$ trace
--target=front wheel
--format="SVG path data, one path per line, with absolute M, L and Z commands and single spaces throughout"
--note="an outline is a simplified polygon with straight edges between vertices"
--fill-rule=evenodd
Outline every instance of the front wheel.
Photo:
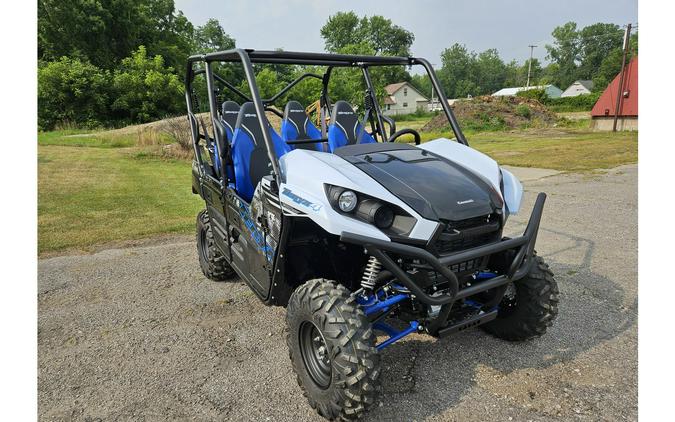
M 380 361 L 375 345 L 375 338 L 368 320 L 346 288 L 332 281 L 318 279 L 309 281 L 296 289 L 289 300 L 286 319 L 288 331 L 287 340 L 291 362 L 299 384 L 312 407 L 322 416 L 330 420 L 343 419 L 355 419 L 365 413 L 375 400 L 379 386 Z
M 558 287 L 551 270 L 541 257 L 534 255 L 532 267 L 525 277 L 510 284 L 500 304 L 497 318 L 481 327 L 487 332 L 499 338 L 510 341 L 522 341 L 543 335 L 552 324 L 558 313 L 559 292 Z

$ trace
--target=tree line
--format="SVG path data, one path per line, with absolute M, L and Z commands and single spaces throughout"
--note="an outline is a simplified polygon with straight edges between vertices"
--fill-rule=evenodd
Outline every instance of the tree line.
M 66 2 L 55 0 L 38 0 L 38 122 L 40 130 L 48 130 L 65 123 L 81 127 L 114 126 L 146 122 L 184 113 L 183 81 L 186 58 L 191 54 L 233 48 L 236 43 L 216 19 L 212 19 L 200 26 L 193 25 L 175 6 L 173 0 L 73 0 Z M 532 83 L 553 83 L 563 89 L 576 79 L 594 79 L 597 89 L 603 89 L 620 69 L 622 30 L 617 25 L 600 23 L 579 29 L 571 22 L 553 29 L 554 44 L 546 46 L 550 63 L 544 68 L 536 58 L 532 64 Z M 506 86 L 524 86 L 528 63 L 504 62 L 495 48 L 477 53 L 458 43 L 442 51 L 438 77 L 447 96 L 453 98 L 488 94 Z M 360 17 L 353 12 L 338 12 L 328 18 L 320 31 L 326 51 L 335 53 L 410 56 L 415 34 L 381 16 Z M 255 65 L 256 77 L 262 97 L 270 97 L 303 72 L 321 70 L 310 67 L 266 65 Z M 329 89 L 332 96 L 359 105 L 363 104 L 365 87 L 359 69 L 335 69 Z M 379 99 L 384 97 L 384 85 L 408 80 L 429 96 L 431 90 L 429 78 L 411 74 L 403 67 L 371 68 L 371 74 Z M 319 98 L 320 80 L 308 79 L 292 90 L 292 98 L 307 104 Z M 244 92 L 249 92 L 242 70 L 235 67 L 222 66 L 220 70 Z M 637 34 L 631 40 L 633 53 L 637 51 Z M 222 99 L 232 98 L 227 92 L 221 92 Z

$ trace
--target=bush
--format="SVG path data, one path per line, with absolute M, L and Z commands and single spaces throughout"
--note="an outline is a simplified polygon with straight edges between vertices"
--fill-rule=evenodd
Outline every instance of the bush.
M 62 57 L 58 61 L 50 62 L 41 62 L 38 68 L 38 126 L 40 130 L 52 130 L 56 125 L 65 126 L 73 126 L 90 128 L 100 126 L 107 123 L 109 109 L 110 87 L 111 74 L 88 62 L 74 58 Z
M 547 105 L 552 111 L 559 112 L 586 111 L 590 111 L 600 97 L 601 93 L 599 92 L 585 95 L 581 95 L 573 97 L 569 97 L 550 99 Z
M 517 106 L 515 110 L 515 114 L 524 118 L 528 119 L 530 118 L 532 114 L 531 110 L 527 105 L 523 104 Z
M 164 59 L 160 56 L 148 57 L 144 46 L 140 46 L 131 56 L 122 60 L 121 67 L 113 73 L 113 88 L 115 92 L 115 100 L 112 104 L 112 109 L 118 119 L 130 123 L 141 123 L 159 119 L 167 114 L 177 114 L 183 111 L 184 104 L 183 87 L 178 77 L 170 67 L 164 67 Z
M 546 105 L 550 99 L 544 89 L 531 89 L 527 90 L 521 91 L 516 94 L 519 97 L 533 99 L 538 101 L 541 103 Z

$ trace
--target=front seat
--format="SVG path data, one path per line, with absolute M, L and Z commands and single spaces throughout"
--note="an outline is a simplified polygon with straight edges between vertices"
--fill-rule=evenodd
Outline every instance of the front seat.
M 296 140 L 317 140 L 322 138 L 320 130 L 313 124 L 300 103 L 296 101 L 289 101 L 285 107 L 284 114 L 281 124 L 281 137 L 286 142 Z M 290 145 L 292 149 L 301 149 L 312 150 L 324 152 L 323 143 L 309 143 L 307 144 L 298 144 Z
M 236 123 L 232 143 L 232 157 L 234 165 L 235 183 L 235 188 L 240 196 L 249 203 L 252 199 L 255 188 L 263 177 L 270 174 L 272 168 L 268 156 L 262 132 L 253 102 L 247 102 L 241 106 Z M 290 151 L 289 147 L 274 130 L 271 125 L 267 127 L 274 146 L 276 157 L 279 158 Z
M 347 145 L 352 145 L 358 143 L 376 143 L 375 139 L 369 134 L 365 130 L 359 121 L 358 116 L 348 102 L 344 101 L 337 101 L 334 106 L 333 109 L 327 135 L 328 139 L 328 144 L 330 152 L 334 152 L 335 149 Z

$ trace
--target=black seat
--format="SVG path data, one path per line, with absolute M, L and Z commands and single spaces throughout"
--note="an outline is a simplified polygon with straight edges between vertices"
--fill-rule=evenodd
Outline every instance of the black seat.
M 331 152 L 340 147 L 347 145 L 352 145 L 358 143 L 376 143 L 375 139 L 369 134 L 365 130 L 353 108 L 347 101 L 337 101 L 334 106 L 331 116 L 331 121 L 329 126 L 327 135 L 329 148 Z
M 298 101 L 289 101 L 285 107 L 284 114 L 281 124 L 281 137 L 286 142 L 296 140 L 317 140 L 322 138 L 320 130 L 312 123 L 303 106 Z M 296 144 L 292 145 L 292 149 L 299 149 L 314 150 L 323 152 L 323 147 L 322 143 L 309 143 L 307 144 Z
M 221 120 L 225 128 L 227 139 L 230 144 L 232 143 L 233 136 L 236 123 L 239 113 L 240 108 L 239 104 L 233 101 L 225 101 L 222 106 Z

